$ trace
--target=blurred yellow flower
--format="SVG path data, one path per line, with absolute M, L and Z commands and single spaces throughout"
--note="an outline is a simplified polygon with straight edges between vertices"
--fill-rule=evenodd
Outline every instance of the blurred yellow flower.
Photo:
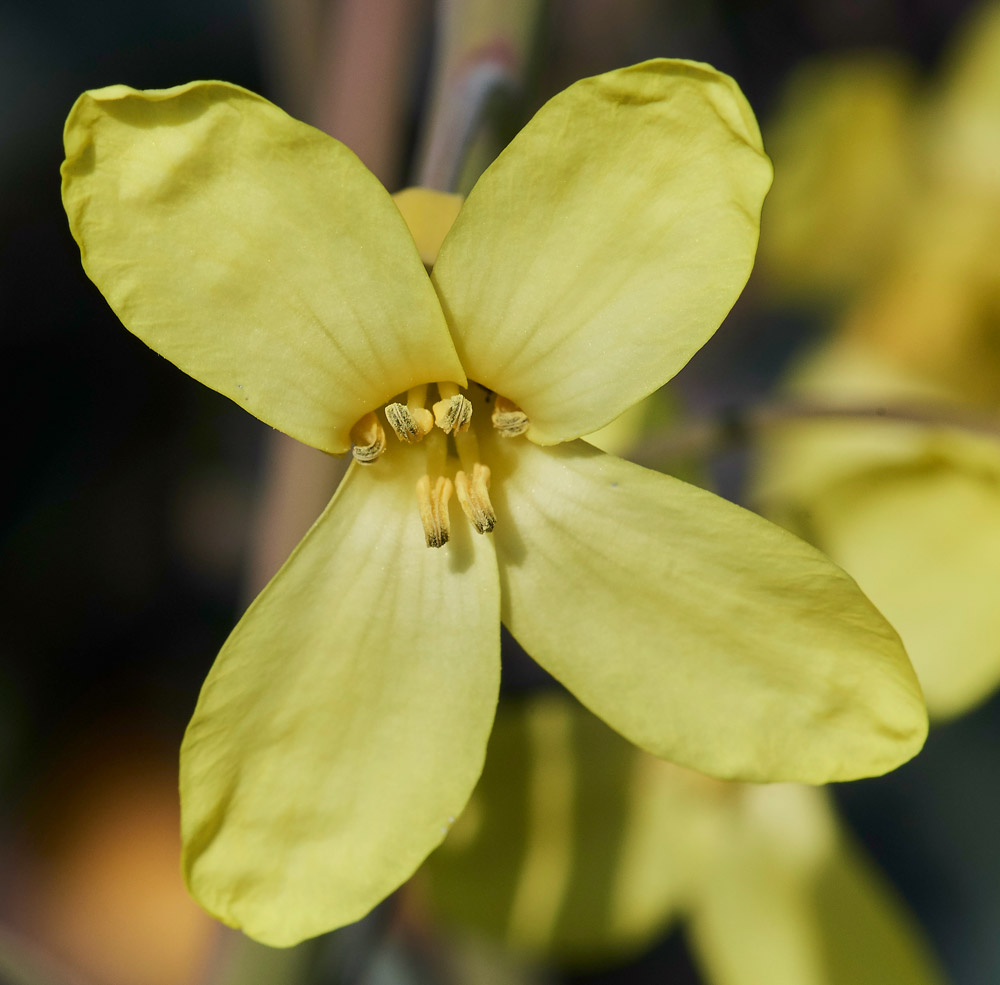
M 908 125 L 916 74 L 898 56 L 855 54 L 834 59 L 804 61 L 788 80 L 780 111 L 767 130 L 768 148 L 776 167 L 776 182 L 764 209 L 757 273 L 772 290 L 797 300 L 803 297 L 839 300 L 845 292 L 859 289 L 889 261 L 894 235 L 911 200 L 914 178 Z
M 734 81 L 701 64 L 660 60 L 581 81 L 547 103 L 480 179 L 445 238 L 429 279 L 398 208 L 349 150 L 246 90 L 214 81 L 143 93 L 118 85 L 82 95 L 67 121 L 63 195 L 85 268 L 129 329 L 186 371 L 290 435 L 333 454 L 353 449 L 356 460 L 330 505 L 231 634 L 208 677 L 181 750 L 184 869 L 192 893 L 215 915 L 267 943 L 283 946 L 357 919 L 406 879 L 445 835 L 480 774 L 498 692 L 500 619 L 538 661 L 624 736 L 659 755 L 720 776 L 819 782 L 884 772 L 916 753 L 927 729 L 921 694 L 897 637 L 848 577 L 800 540 L 708 493 L 604 454 L 577 438 L 605 425 L 677 372 L 719 325 L 750 273 L 770 170 L 752 113 Z M 470 522 L 450 523 L 452 491 Z
M 944 423 L 960 414 L 963 406 L 955 394 L 904 372 L 853 339 L 841 339 L 811 357 L 788 381 L 788 394 L 831 408 L 882 408 L 888 417 L 809 419 L 776 427 L 761 444 L 754 499 L 765 513 L 822 548 L 849 571 L 900 633 L 922 685 L 931 715 L 945 717 L 961 713 L 988 696 L 1000 683 L 1000 610 L 996 603 L 1000 572 L 1000 418 L 993 438 Z M 905 417 L 919 410 L 926 416 L 941 415 L 941 425 Z
M 787 391 L 792 398 L 821 407 L 883 411 L 888 421 L 871 417 L 807 420 L 784 426 L 764 436 L 754 499 L 765 513 L 813 542 L 846 568 L 900 632 L 934 715 L 953 716 L 983 699 L 1000 684 L 1000 612 L 995 603 L 1000 572 L 1000 331 L 1000 3 L 983 5 L 961 32 L 947 59 L 938 87 L 921 92 L 898 62 L 875 54 L 813 65 L 792 83 L 792 96 L 775 126 L 776 173 L 796 179 L 768 201 L 761 252 L 774 292 L 826 303 L 834 297 L 843 310 L 836 338 L 807 356 L 789 375 Z M 994 435 L 961 430 L 961 418 L 986 421 L 995 416 Z M 822 245 L 813 256 L 800 246 L 808 240 Z M 835 146 L 844 167 L 824 151 Z
M 500 706 L 482 778 L 466 811 L 410 887 L 411 899 L 456 932 L 498 940 L 525 961 L 542 960 L 579 967 L 618 962 L 646 947 L 678 921 L 683 924 L 696 961 L 709 985 L 935 985 L 944 979 L 911 916 L 838 823 L 823 790 L 790 784 L 746 785 L 714 780 L 653 758 L 625 742 L 564 696 L 551 692 L 511 698 Z
M 940 378 L 945 345 L 971 355 L 969 331 L 990 309 L 996 327 L 1000 274 L 1000 3 L 983 5 L 960 32 L 935 83 L 919 86 L 916 69 L 897 56 L 874 52 L 814 59 L 803 64 L 788 82 L 785 100 L 769 127 L 769 147 L 777 169 L 775 187 L 764 210 L 764 230 L 757 264 L 761 280 L 776 296 L 878 310 L 878 317 L 865 317 L 859 331 L 914 361 L 913 368 Z M 999 330 L 994 326 L 990 350 L 994 359 L 1000 349 Z M 960 372 L 976 370 L 970 358 Z

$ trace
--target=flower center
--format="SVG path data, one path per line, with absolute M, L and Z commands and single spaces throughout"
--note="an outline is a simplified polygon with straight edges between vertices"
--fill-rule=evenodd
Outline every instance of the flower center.
M 491 469 L 480 460 L 479 443 L 473 423 L 474 398 L 481 412 L 493 404 L 489 422 L 501 437 L 510 438 L 524 434 L 530 424 L 527 415 L 512 401 L 474 384 L 465 392 L 453 382 L 439 382 L 436 387 L 440 399 L 427 408 L 429 384 L 424 384 L 410 389 L 403 400 L 392 401 L 380 410 L 398 441 L 406 445 L 422 444 L 426 465 L 424 473 L 416 483 L 416 500 L 428 547 L 440 547 L 448 542 L 450 529 L 449 504 L 453 491 L 466 516 L 480 535 L 492 531 L 497 519 L 489 494 Z M 373 411 L 364 415 L 351 430 L 353 456 L 362 465 L 374 465 L 387 451 L 386 432 L 378 413 Z M 476 426 L 485 426 L 481 414 L 476 414 Z

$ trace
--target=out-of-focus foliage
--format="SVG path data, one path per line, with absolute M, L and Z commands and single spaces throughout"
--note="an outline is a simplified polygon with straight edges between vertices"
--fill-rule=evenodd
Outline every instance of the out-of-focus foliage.
M 819 545 L 852 574 L 899 631 L 920 677 L 932 714 L 956 715 L 985 697 L 1000 683 L 1000 613 L 995 602 L 1000 578 L 1000 218 L 1000 4 L 984 6 L 957 38 L 938 84 L 919 87 L 900 61 L 879 56 L 813 65 L 790 84 L 790 96 L 772 131 L 777 178 L 762 232 L 763 284 L 776 296 L 834 311 L 839 324 L 836 336 L 791 371 L 787 391 L 794 400 L 857 415 L 789 423 L 764 439 L 755 497 L 765 512 Z
M 631 746 L 562 694 L 549 693 L 503 704 L 490 744 L 486 767 L 470 806 L 419 875 L 415 890 L 435 914 L 458 928 L 499 939 L 526 955 L 581 965 L 611 960 L 638 949 L 674 921 L 683 921 L 706 979 L 714 985 L 884 985 L 930 985 L 942 979 L 906 911 L 837 824 L 822 789 L 792 785 L 753 786 L 716 781 L 660 761 Z

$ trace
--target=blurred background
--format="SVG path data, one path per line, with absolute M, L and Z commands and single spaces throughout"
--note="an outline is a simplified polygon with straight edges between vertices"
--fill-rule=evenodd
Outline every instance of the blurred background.
M 653 769 L 663 828 L 636 848 L 642 912 L 616 940 L 596 886 L 559 897 L 608 947 L 589 948 L 569 934 L 524 935 L 475 854 L 479 833 L 493 830 L 492 850 L 516 867 L 531 861 L 505 840 L 520 822 L 498 823 L 490 781 L 514 790 L 531 782 L 493 757 L 464 842 L 440 853 L 423 879 L 358 925 L 287 952 L 270 951 L 218 926 L 187 899 L 179 875 L 176 751 L 206 670 L 251 594 L 272 573 L 335 487 L 337 464 L 291 449 L 230 402 L 186 377 L 124 330 L 83 272 L 59 200 L 62 122 L 80 91 L 118 82 L 146 89 L 217 77 L 255 90 L 348 143 L 393 192 L 418 178 L 447 183 L 429 148 L 442 6 L 419 0 L 197 0 L 153 4 L 0 2 L 0 70 L 8 95 L 0 103 L 0 391 L 9 461 L 0 530 L 0 980 L 25 985 L 199 985 L 203 983 L 643 982 L 714 983 L 869 981 L 825 963 L 808 979 L 766 973 L 776 953 L 730 957 L 762 896 L 749 890 L 731 925 L 698 893 L 712 865 L 678 879 L 670 846 L 687 844 L 671 827 L 690 806 L 702 851 L 729 876 L 749 858 L 795 855 L 795 833 L 835 830 L 867 874 L 807 931 L 825 952 L 851 952 L 857 933 L 836 920 L 864 910 L 869 874 L 881 903 L 865 926 L 881 928 L 903 971 L 869 980 L 983 985 L 1000 981 L 1000 702 L 992 692 L 1000 675 L 1000 468 L 997 464 L 1000 349 L 1000 34 L 988 7 L 954 0 L 784 0 L 551 0 L 520 28 L 495 129 L 515 127 L 546 99 L 578 78 L 659 55 L 705 60 L 736 77 L 754 107 L 776 166 L 775 190 L 765 211 L 759 267 L 725 326 L 672 385 L 669 410 L 651 414 L 630 443 L 642 464 L 684 474 L 771 515 L 831 552 L 896 623 L 916 662 L 938 721 L 922 754 L 891 776 L 838 786 L 817 802 L 723 790 Z M 505 711 L 495 742 L 552 771 L 543 722 L 559 716 L 607 771 L 593 802 L 635 804 L 631 756 L 557 700 L 552 686 L 505 640 Z M 628 814 L 625 806 L 577 824 L 574 866 L 613 866 L 600 849 Z M 729 859 L 745 828 L 710 819 L 695 804 L 735 803 L 765 834 Z

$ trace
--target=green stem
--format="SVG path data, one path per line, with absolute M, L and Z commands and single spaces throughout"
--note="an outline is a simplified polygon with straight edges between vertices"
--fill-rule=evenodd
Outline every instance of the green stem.
M 521 103 L 543 5 L 541 0 L 438 0 L 435 63 L 428 124 L 421 145 L 415 172 L 418 185 L 439 190 L 465 192 L 510 137 L 508 122 L 517 115 L 516 107 Z
M 633 461 L 653 467 L 670 460 L 694 456 L 707 457 L 726 449 L 746 444 L 774 429 L 807 422 L 842 421 L 859 423 L 877 421 L 895 424 L 959 430 L 1000 440 L 1000 418 L 997 414 L 956 406 L 882 405 L 828 405 L 790 401 L 775 401 L 739 408 L 711 418 L 692 419 L 679 427 L 667 429 L 640 442 L 628 457 Z

